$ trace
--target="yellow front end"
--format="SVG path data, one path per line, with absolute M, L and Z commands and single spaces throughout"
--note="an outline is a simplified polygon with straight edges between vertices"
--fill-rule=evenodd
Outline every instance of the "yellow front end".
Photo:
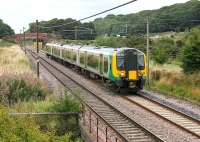
M 146 57 L 144 54 L 144 60 L 145 68 L 142 70 L 136 70 L 138 71 L 134 70 L 128 72 L 129 74 L 128 75 L 128 79 L 131 80 L 137 80 L 139 76 L 140 77 L 146 78 L 147 72 L 146 61 Z

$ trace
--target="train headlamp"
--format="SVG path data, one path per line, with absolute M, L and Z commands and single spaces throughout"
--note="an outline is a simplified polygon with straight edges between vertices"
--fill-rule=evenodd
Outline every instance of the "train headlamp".
M 121 77 L 125 77 L 125 71 L 121 71 L 120 75 Z

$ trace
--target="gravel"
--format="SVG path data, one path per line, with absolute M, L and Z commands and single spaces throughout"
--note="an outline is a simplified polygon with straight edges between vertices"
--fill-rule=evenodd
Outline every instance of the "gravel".
M 159 102 L 176 109 L 177 110 L 186 114 L 200 121 L 200 106 L 197 105 L 187 101 L 175 98 L 176 97 L 166 96 L 165 96 L 161 94 L 154 92 L 152 92 L 144 90 L 141 92 L 144 92 L 144 95 L 151 99 L 152 99 Z

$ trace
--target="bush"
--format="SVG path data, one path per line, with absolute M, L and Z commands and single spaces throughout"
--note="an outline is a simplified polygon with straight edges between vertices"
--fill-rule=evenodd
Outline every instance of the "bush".
M 166 49 L 160 48 L 156 48 L 154 52 L 153 57 L 152 57 L 155 62 L 161 64 L 162 64 L 166 63 L 168 59 L 168 55 L 166 51 Z
M 25 74 L 22 78 L 22 76 L 6 75 L 4 75 L 0 77 L 0 88 L 1 90 L 5 90 L 5 94 L 1 94 L 1 103 L 6 104 L 4 105 L 8 104 L 10 105 L 15 103 L 19 101 L 27 101 L 31 99 L 34 100 L 44 100 L 48 92 L 47 91 L 43 86 L 41 82 L 40 82 L 36 79 L 31 77 L 27 78 Z
M 195 72 L 200 71 L 200 27 L 198 28 L 196 28 L 191 31 L 193 32 L 191 32 L 186 36 L 185 40 L 186 42 L 185 41 L 185 46 L 183 50 L 182 56 L 182 60 L 183 64 L 182 66 L 184 70 L 184 72 L 189 73 L 191 73 Z
M 71 134 L 66 134 L 62 136 L 58 136 L 52 131 L 45 132 L 41 130 L 40 131 L 40 127 L 33 118 L 29 117 L 23 118 L 24 117 L 20 117 L 10 116 L 7 109 L 0 106 L 0 141 L 9 142 L 52 142 L 68 142 L 72 141 Z M 77 142 L 81 140 L 77 139 L 75 139 L 73 140 Z
M 171 59 L 173 60 L 177 58 L 178 54 L 180 53 L 180 49 L 182 48 L 178 47 L 180 45 L 176 45 L 180 43 L 175 42 L 173 39 L 169 38 L 162 38 L 160 39 L 159 39 L 153 42 L 153 50 L 152 57 L 155 62 L 160 64 L 164 64 L 165 63 Z
M 71 95 L 67 92 L 65 96 L 60 97 L 52 95 L 48 96 L 45 100 L 37 101 L 36 102 L 32 100 L 27 102 L 20 102 L 13 105 L 9 108 L 14 112 L 79 112 L 79 103 L 74 96 Z M 77 124 L 77 120 L 75 115 L 69 116 L 61 116 L 55 115 L 53 116 L 38 116 L 33 118 L 37 126 L 39 127 L 41 131 L 47 133 L 51 132 L 52 133 L 56 136 L 63 137 L 67 134 L 67 137 L 70 132 L 70 139 L 71 141 L 75 141 L 79 139 L 80 137 L 80 129 L 78 125 Z M 19 117 L 22 118 L 26 118 L 23 116 Z

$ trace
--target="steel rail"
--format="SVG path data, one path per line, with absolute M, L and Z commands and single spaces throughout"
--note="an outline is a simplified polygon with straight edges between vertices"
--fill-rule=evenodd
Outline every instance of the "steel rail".
M 140 107 L 150 112 L 160 118 L 167 121 L 168 122 L 176 126 L 181 129 L 186 131 L 194 136 L 195 136 L 200 139 L 200 134 L 198 134 L 195 132 L 187 128 L 182 125 L 177 123 L 178 122 L 173 121 L 168 118 L 164 116 L 160 113 L 155 110 L 153 110 L 149 107 L 144 104 L 143 104 L 139 102 L 136 101 L 138 100 L 131 99 L 130 96 L 123 96 L 122 98 L 134 104 L 135 104 Z M 191 117 L 190 116 L 183 113 L 175 109 L 161 103 L 157 101 L 151 99 L 142 95 L 138 96 L 139 97 L 145 99 L 145 101 L 149 101 L 149 102 L 154 104 L 163 109 L 170 111 L 171 113 L 175 113 L 182 117 L 194 122 L 195 123 L 199 124 L 200 127 L 200 122 L 198 120 Z M 141 92 L 137 93 L 140 94 L 141 94 Z M 174 117 L 173 115 L 170 117 Z

